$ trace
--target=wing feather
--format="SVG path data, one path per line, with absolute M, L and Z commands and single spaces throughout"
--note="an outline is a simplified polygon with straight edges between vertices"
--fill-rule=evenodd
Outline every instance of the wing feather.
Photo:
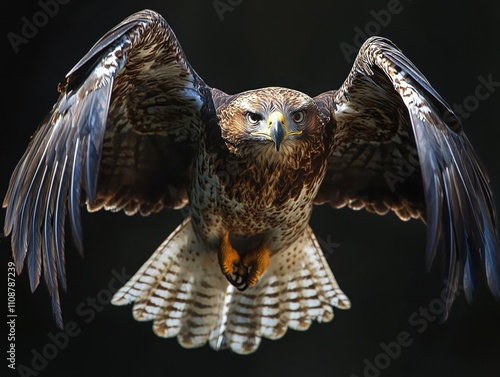
M 59 85 L 60 97 L 31 140 L 28 148 L 13 172 L 3 206 L 7 208 L 4 229 L 10 235 L 17 272 L 21 273 L 26 258 L 32 291 L 38 286 L 42 274 L 52 297 L 52 305 L 57 324 L 62 326 L 59 290 L 66 287 L 64 248 L 65 219 L 68 214 L 74 242 L 79 252 L 83 251 L 81 207 L 85 203 L 89 210 L 107 209 L 115 211 L 124 210 L 129 214 L 140 212 L 145 215 L 166 208 L 179 207 L 186 203 L 191 164 L 197 147 L 198 137 L 205 123 L 204 111 L 210 107 L 209 90 L 188 63 L 174 34 L 164 19 L 153 11 L 145 10 L 132 15 L 101 38 L 67 75 L 65 81 Z
M 471 300 L 481 275 L 485 276 L 488 286 L 495 297 L 500 299 L 500 283 L 498 223 L 488 176 L 463 130 L 460 122 L 449 106 L 405 55 L 392 42 L 380 37 L 371 37 L 361 48 L 350 74 L 340 89 L 332 94 L 329 108 L 337 122 L 333 153 L 330 159 L 327 174 L 316 199 L 317 204 L 328 202 L 335 207 L 348 206 L 356 209 L 363 208 L 383 215 L 391 209 L 402 219 L 421 218 L 427 224 L 427 245 L 426 261 L 429 269 L 438 253 L 442 254 L 446 260 L 445 271 L 448 280 L 447 305 L 443 318 L 447 317 L 460 280 L 463 279 L 466 297 Z

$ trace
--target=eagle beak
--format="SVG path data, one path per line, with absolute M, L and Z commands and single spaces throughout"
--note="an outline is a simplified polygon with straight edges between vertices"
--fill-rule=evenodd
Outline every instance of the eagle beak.
M 269 135 L 275 144 L 277 152 L 279 150 L 280 146 L 285 137 L 287 132 L 286 123 L 284 115 L 278 111 L 274 111 L 269 117 L 267 121 L 269 131 Z
M 289 135 L 300 135 L 303 131 L 290 131 L 287 127 L 285 116 L 279 111 L 275 111 L 270 114 L 267 120 L 265 129 L 264 131 L 252 132 L 251 135 L 258 136 L 264 136 L 266 139 L 271 140 L 275 143 L 276 150 L 279 151 L 282 141 L 286 139 Z

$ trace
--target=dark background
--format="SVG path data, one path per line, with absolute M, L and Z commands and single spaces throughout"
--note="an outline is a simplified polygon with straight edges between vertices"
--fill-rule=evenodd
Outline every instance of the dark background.
M 460 295 L 446 324 L 428 320 L 412 325 L 421 308 L 433 308 L 444 286 L 438 268 L 427 273 L 424 266 L 425 228 L 421 221 L 400 222 L 394 215 L 380 216 L 348 210 L 333 210 L 326 206 L 316 208 L 310 223 L 320 239 L 332 247 L 326 249 L 329 262 L 341 286 L 352 301 L 352 310 L 339 311 L 329 324 L 315 324 L 306 332 L 289 331 L 280 341 L 264 340 L 256 353 L 243 357 L 227 351 L 215 352 L 207 347 L 186 351 L 173 339 L 156 338 L 149 323 L 134 322 L 130 307 L 102 306 L 102 311 L 88 310 L 87 298 L 98 298 L 105 304 L 113 270 L 134 273 L 182 219 L 180 212 L 170 211 L 146 218 L 107 213 L 84 214 L 85 256 L 82 260 L 69 241 L 67 250 L 68 292 L 62 296 L 63 314 L 67 323 L 75 323 L 77 335 L 66 340 L 55 350 L 50 335 L 59 333 L 52 319 L 48 294 L 43 285 L 32 295 L 25 272 L 16 279 L 16 363 L 31 367 L 36 352 L 58 352 L 41 370 L 39 376 L 117 376 L 124 375 L 157 376 L 194 375 L 198 367 L 210 375 L 261 376 L 364 376 L 497 376 L 500 370 L 500 304 L 483 288 L 471 306 Z M 132 13 L 147 7 L 160 12 L 172 26 L 191 64 L 208 84 L 231 93 L 264 86 L 278 85 L 294 88 L 312 95 L 340 86 L 352 66 L 338 46 L 342 42 L 355 46 L 356 27 L 362 30 L 374 19 L 373 12 L 388 9 L 388 1 L 297 1 L 233 0 L 234 8 L 219 18 L 212 1 L 132 1 L 72 0 L 59 8 L 27 43 L 20 45 L 17 54 L 7 38 L 9 31 L 20 35 L 24 17 L 31 19 L 41 9 L 37 2 L 2 1 L 2 91 L 4 95 L 1 130 L 0 195 L 4 195 L 11 172 L 26 147 L 31 134 L 57 99 L 56 85 L 103 33 Z M 498 6 L 492 2 L 448 2 L 400 0 L 398 11 L 378 33 L 393 40 L 426 76 L 439 93 L 451 104 L 462 104 L 468 96 L 474 95 L 480 76 L 500 81 Z M 489 172 L 496 197 L 500 201 L 498 126 L 499 92 L 495 91 L 463 120 L 464 128 Z M 389 359 L 380 343 L 391 344 L 406 332 L 412 341 Z M 11 259 L 8 239 L 0 243 L 4 285 L 7 279 L 7 264 Z M 364 370 L 368 362 L 382 363 L 382 371 Z M 76 308 L 87 308 L 86 316 Z

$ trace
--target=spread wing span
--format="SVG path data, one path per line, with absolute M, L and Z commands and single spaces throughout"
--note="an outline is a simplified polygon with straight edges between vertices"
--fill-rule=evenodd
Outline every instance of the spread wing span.
M 75 243 L 82 251 L 82 235 L 80 215 L 80 206 L 85 203 L 90 211 L 103 208 L 114 211 L 124 210 L 128 214 L 139 212 L 144 215 L 166 208 L 182 207 L 187 201 L 187 184 L 199 134 L 207 120 L 206 111 L 211 105 L 209 90 L 189 65 L 174 34 L 163 18 L 154 12 L 145 10 L 126 19 L 102 37 L 68 74 L 64 82 L 59 85 L 60 97 L 31 140 L 27 150 L 14 171 L 3 205 L 7 207 L 5 233 L 12 234 L 13 255 L 19 274 L 26 260 L 32 291 L 38 286 L 42 270 L 47 285 L 52 296 L 52 304 L 57 323 L 61 326 L 62 321 L 59 297 L 59 286 L 65 287 L 64 239 L 65 217 L 68 212 Z
M 337 124 L 334 139 L 334 149 L 329 161 L 328 171 L 316 199 L 317 204 L 328 202 L 334 207 L 364 208 L 381 215 L 393 210 L 401 219 L 420 218 L 427 224 L 427 264 L 429 269 L 437 253 L 442 253 L 450 288 L 447 293 L 445 320 L 462 277 L 467 300 L 472 298 L 480 276 L 484 276 L 491 291 L 496 298 L 500 298 L 499 246 L 497 218 L 488 176 L 463 131 L 459 120 L 447 104 L 418 70 L 394 44 L 382 37 L 372 37 L 363 44 L 349 75 L 339 90 L 322 94 L 315 98 L 320 106 L 328 107 Z

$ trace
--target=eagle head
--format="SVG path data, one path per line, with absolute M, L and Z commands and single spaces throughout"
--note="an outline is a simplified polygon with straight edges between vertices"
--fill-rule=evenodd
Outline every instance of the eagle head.
M 320 120 L 319 111 L 313 99 L 304 93 L 291 89 L 276 87 L 269 87 L 244 92 L 231 96 L 227 96 L 217 110 L 219 123 L 221 130 L 221 135 L 229 149 L 234 153 L 240 155 L 264 155 L 271 159 L 280 159 L 302 149 L 314 140 L 314 136 L 321 134 L 320 125 L 325 125 Z

